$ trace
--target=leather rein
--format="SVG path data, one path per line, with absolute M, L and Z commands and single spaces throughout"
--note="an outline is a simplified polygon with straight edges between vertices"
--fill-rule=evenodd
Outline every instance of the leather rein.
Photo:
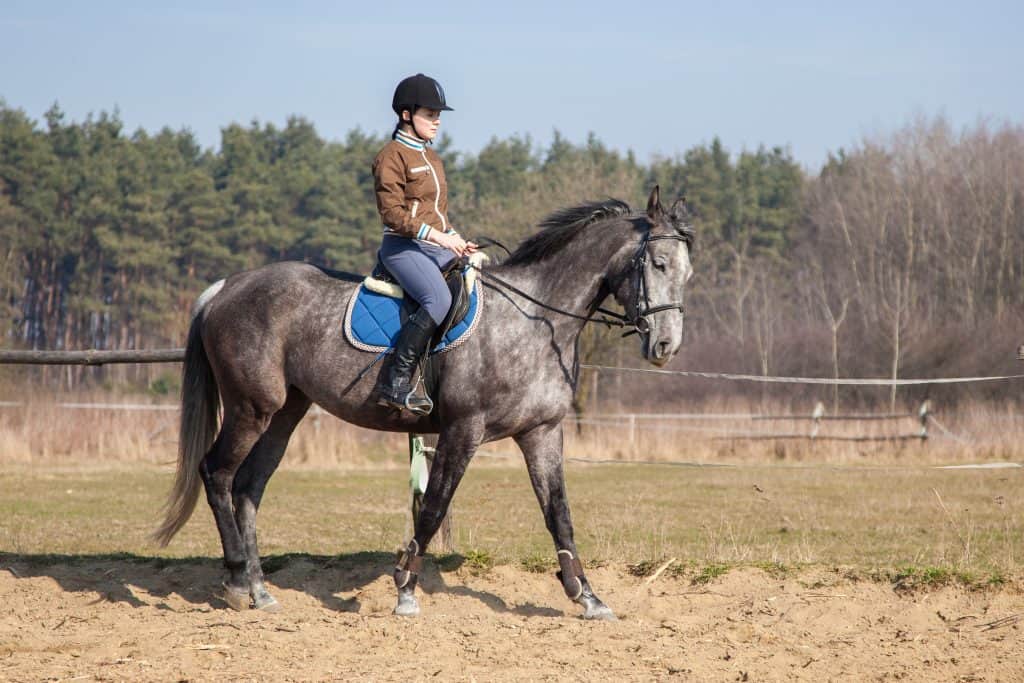
M 683 314 L 684 308 L 682 301 L 651 306 L 646 273 L 649 256 L 649 242 L 661 240 L 677 240 L 689 243 L 689 238 L 683 234 L 652 235 L 649 230 L 644 235 L 636 252 L 631 259 L 631 273 L 638 278 L 635 303 L 633 307 L 636 312 L 635 317 L 631 316 L 628 310 L 623 314 L 600 307 L 594 309 L 603 316 L 581 315 L 547 304 L 496 275 L 487 272 L 477 266 L 470 264 L 480 275 L 483 280 L 495 283 L 545 309 L 571 318 L 604 325 L 630 328 L 622 336 L 637 334 L 645 335 L 649 333 L 650 327 L 647 316 L 667 310 L 678 310 Z M 482 246 L 497 246 L 510 253 L 506 246 L 495 240 L 482 236 L 476 242 Z

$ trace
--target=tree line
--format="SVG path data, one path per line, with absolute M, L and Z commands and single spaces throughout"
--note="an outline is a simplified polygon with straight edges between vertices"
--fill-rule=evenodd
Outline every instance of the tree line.
M 1024 326 L 1024 128 L 981 124 L 959 132 L 939 119 L 918 120 L 886 138 L 868 139 L 832 154 L 818 171 L 803 170 L 783 146 L 731 152 L 717 139 L 646 163 L 611 149 L 593 135 L 577 144 L 556 132 L 548 146 L 524 137 L 495 138 L 476 154 L 461 153 L 445 135 L 436 146 L 448 173 L 452 223 L 467 236 L 486 235 L 515 244 L 552 210 L 585 200 L 614 196 L 640 206 L 654 182 L 666 197 L 686 195 L 698 232 L 694 277 L 689 288 L 685 366 L 769 374 L 900 376 L 1004 370 Z M 55 104 L 39 122 L 0 101 L 0 324 L 5 346 L 16 348 L 153 348 L 181 344 L 191 301 L 210 283 L 232 272 L 280 260 L 301 260 L 349 271 L 369 271 L 382 233 L 373 198 L 371 160 L 387 139 L 356 129 L 337 142 L 323 139 L 309 120 L 293 116 L 281 127 L 266 123 L 224 126 L 219 150 L 203 149 L 189 130 L 126 131 L 117 113 L 102 112 L 74 123 Z M 629 359 L 615 335 L 595 329 L 583 335 L 584 353 L 594 363 Z M 59 374 L 61 382 L 71 385 L 107 374 L 78 370 Z

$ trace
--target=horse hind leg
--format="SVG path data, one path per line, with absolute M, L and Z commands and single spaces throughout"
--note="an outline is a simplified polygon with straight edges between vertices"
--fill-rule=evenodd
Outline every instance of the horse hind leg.
M 258 551 L 256 528 L 256 516 L 266 485 L 280 463 L 286 450 L 291 435 L 310 407 L 312 401 L 292 386 L 284 406 L 273 416 L 267 429 L 255 444 L 235 475 L 232 493 L 236 524 L 242 540 L 246 561 L 246 574 L 249 582 L 247 598 L 251 597 L 253 607 L 264 611 L 273 612 L 279 611 L 280 605 L 266 588 Z
M 233 609 L 244 609 L 249 607 L 249 587 L 245 547 L 235 519 L 231 495 L 236 472 L 269 424 L 272 415 L 277 409 L 260 408 L 251 402 L 231 403 L 225 401 L 224 423 L 218 436 L 210 450 L 200 463 L 199 470 L 205 487 L 206 495 L 220 535 L 228 577 L 224 583 L 224 599 Z

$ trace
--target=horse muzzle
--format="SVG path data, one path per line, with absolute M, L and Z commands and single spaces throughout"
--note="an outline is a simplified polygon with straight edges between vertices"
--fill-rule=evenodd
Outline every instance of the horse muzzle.
M 658 367 L 663 367 L 674 357 L 679 347 L 679 343 L 672 340 L 670 335 L 665 335 L 649 334 L 644 337 L 643 342 L 643 355 L 646 360 Z
M 682 329 L 681 320 L 677 322 L 673 320 L 667 321 L 663 320 L 650 325 L 647 333 L 643 335 L 643 355 L 646 360 L 658 367 L 663 367 L 668 364 L 678 351 L 681 346 L 682 338 Z
M 658 340 L 660 341 L 648 342 L 647 347 L 646 359 L 658 367 L 662 367 L 668 363 L 674 355 L 671 342 L 664 340 Z

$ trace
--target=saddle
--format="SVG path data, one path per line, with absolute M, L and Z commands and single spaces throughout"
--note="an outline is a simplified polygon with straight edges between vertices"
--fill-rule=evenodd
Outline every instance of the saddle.
M 489 257 L 481 251 L 466 257 L 454 259 L 441 271 L 450 290 L 452 302 L 446 317 L 438 327 L 432 339 L 431 348 L 439 344 L 450 330 L 465 319 L 470 310 L 470 295 L 473 290 L 477 273 L 475 268 L 481 266 L 489 261 Z M 370 276 L 365 278 L 362 285 L 369 291 L 402 301 L 400 312 L 401 324 L 405 324 L 407 318 L 419 308 L 419 304 L 406 294 L 399 284 L 378 258 L 377 262 Z

